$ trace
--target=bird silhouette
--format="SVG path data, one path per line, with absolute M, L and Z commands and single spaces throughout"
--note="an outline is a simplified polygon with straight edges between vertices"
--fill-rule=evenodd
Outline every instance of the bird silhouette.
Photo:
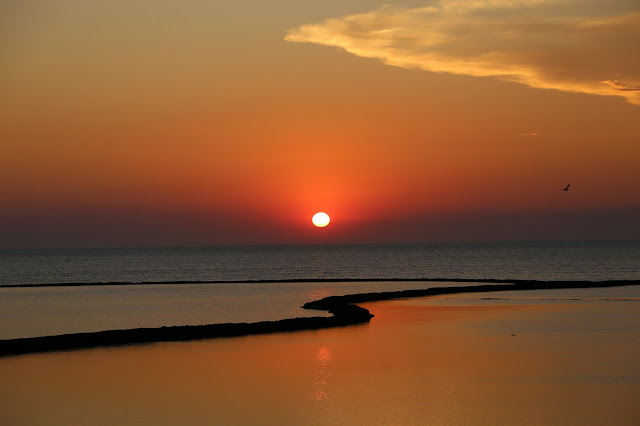
M 564 191 L 568 191 L 570 184 L 569 184 L 562 190 Z

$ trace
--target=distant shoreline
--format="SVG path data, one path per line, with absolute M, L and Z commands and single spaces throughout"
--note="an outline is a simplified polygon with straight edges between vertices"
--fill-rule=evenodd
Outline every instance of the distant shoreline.
M 448 282 L 492 284 L 511 284 L 541 282 L 562 283 L 571 283 L 586 282 L 591 283 L 640 282 L 640 280 L 613 280 L 591 281 L 547 281 L 512 279 L 481 279 L 459 278 L 313 278 L 293 279 L 246 280 L 186 280 L 126 282 L 128 281 L 100 282 L 39 283 L 31 284 L 8 284 L 4 285 L 0 284 L 0 289 L 5 288 L 31 288 L 54 287 L 76 287 L 99 286 L 131 286 L 154 285 L 205 284 L 267 284 L 272 283 L 276 284 L 281 283 L 320 283 L 333 282 L 338 283 L 343 282 L 347 283 L 354 282 Z
M 489 280 L 421 279 L 375 279 L 371 280 L 363 279 L 341 280 L 325 279 L 321 280 L 304 280 L 254 281 L 260 283 L 283 282 L 348 282 L 361 281 L 450 282 L 479 283 L 483 285 L 448 287 L 435 287 L 418 290 L 407 290 L 354 294 L 339 296 L 332 296 L 306 303 L 301 308 L 328 311 L 332 317 L 315 317 L 297 318 L 249 323 L 233 323 L 116 330 L 0 340 L 0 357 L 37 353 L 150 343 L 184 341 L 231 337 L 322 329 L 368 323 L 373 316 L 368 310 L 354 304 L 395 299 L 423 297 L 448 294 L 551 289 L 594 288 L 640 285 L 640 280 L 578 281 Z M 83 284 L 70 284 L 23 285 L 2 287 L 49 287 L 97 285 L 143 285 L 139 283 L 124 283 Z

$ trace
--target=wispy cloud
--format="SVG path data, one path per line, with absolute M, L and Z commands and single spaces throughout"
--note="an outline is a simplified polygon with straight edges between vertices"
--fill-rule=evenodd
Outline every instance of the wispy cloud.
M 640 87 L 638 86 L 633 86 L 626 84 L 620 82 L 616 80 L 613 81 L 609 80 L 605 80 L 600 83 L 606 84 L 613 88 L 614 90 L 621 91 L 633 91 L 637 92 L 640 91 Z
M 370 12 L 329 19 L 320 23 L 303 25 L 288 32 L 285 39 L 292 42 L 306 42 L 338 47 L 358 56 L 379 59 L 390 65 L 407 68 L 419 68 L 427 71 L 496 78 L 517 82 L 533 87 L 608 96 L 620 96 L 640 106 L 640 7 L 631 2 L 613 0 L 605 3 L 591 0 L 442 0 L 429 6 L 409 9 L 386 6 Z

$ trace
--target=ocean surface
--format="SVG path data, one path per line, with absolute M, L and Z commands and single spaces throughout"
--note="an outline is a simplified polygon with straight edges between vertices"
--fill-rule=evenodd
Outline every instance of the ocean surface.
M 260 425 L 264 424 L 303 425 L 501 425 L 637 425 L 640 418 L 640 285 L 622 287 L 524 291 L 448 295 L 362 304 L 376 315 L 370 323 L 356 326 L 235 338 L 125 346 L 0 358 L 0 423 L 10 425 L 203 425 Z
M 0 250 L 0 285 L 21 285 L 51 283 L 155 283 L 233 281 L 237 282 L 281 280 L 341 279 L 478 279 L 595 280 L 640 279 L 640 241 L 599 241 L 591 242 L 444 243 L 422 244 L 390 244 L 211 247 L 73 249 L 17 250 Z
M 599 242 L 557 242 L 400 244 L 210 247 L 8 250 L 0 250 L 0 339 L 127 328 L 206 324 L 226 322 L 249 322 L 306 316 L 320 316 L 326 313 L 300 309 L 301 304 L 332 295 L 462 285 L 469 283 L 437 283 L 438 279 L 627 280 L 640 280 L 640 241 L 603 241 Z M 33 284 L 70 284 L 86 285 L 41 287 Z M 428 279 L 436 282 L 401 281 L 397 279 Z M 100 285 L 105 283 L 132 284 L 128 285 Z

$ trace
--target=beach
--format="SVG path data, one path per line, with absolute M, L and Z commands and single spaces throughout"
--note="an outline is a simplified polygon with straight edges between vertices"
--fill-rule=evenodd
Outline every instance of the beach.
M 449 295 L 359 304 L 375 315 L 370 323 L 322 330 L 174 343 L 160 343 L 7 357 L 0 360 L 3 385 L 0 390 L 1 418 L 8 424 L 395 424 L 634 424 L 640 416 L 637 399 L 640 394 L 640 293 L 638 285 L 609 288 L 523 291 Z

